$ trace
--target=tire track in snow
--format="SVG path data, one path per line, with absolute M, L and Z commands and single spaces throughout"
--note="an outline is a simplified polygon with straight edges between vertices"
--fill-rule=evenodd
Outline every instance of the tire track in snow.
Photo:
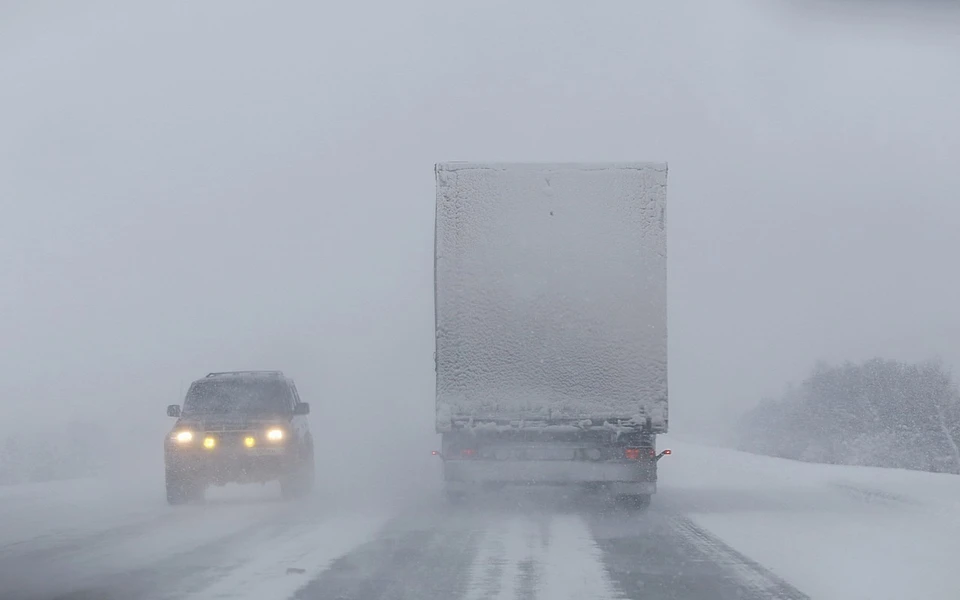
M 809 596 L 796 589 L 781 578 L 761 565 L 737 551 L 684 517 L 678 517 L 673 520 L 673 526 L 677 533 L 716 564 L 732 572 L 747 589 L 751 597 L 757 600 L 810 600 Z
M 486 532 L 481 541 L 473 564 L 470 570 L 468 590 L 463 600 L 517 599 L 521 587 L 529 589 L 530 585 L 521 586 L 521 577 L 528 583 L 534 576 L 535 566 L 529 557 L 533 549 L 531 539 L 534 534 L 532 523 L 528 519 L 515 517 L 505 520 L 499 520 Z M 528 565 L 521 572 L 521 564 Z
M 622 598 L 615 588 L 603 563 L 603 554 L 583 518 L 577 515 L 558 515 L 552 519 L 550 526 L 550 538 L 543 561 L 543 573 L 544 585 L 539 591 L 537 598 L 544 600 L 574 600 L 586 598 L 597 600 L 612 600 Z
M 212 556 L 220 546 L 228 548 L 234 543 L 274 525 L 257 519 L 229 519 L 206 523 L 192 519 L 180 520 L 172 516 L 149 527 L 144 524 L 126 525 L 47 549 L 34 550 L 0 560 L 0 598 L 95 598 L 99 600 L 143 597 L 144 581 L 147 589 L 165 583 L 164 565 L 195 553 L 205 557 Z M 196 563 L 178 564 L 177 579 L 193 576 L 198 570 Z M 139 589 L 135 596 L 129 589 Z
M 556 600 L 589 598 L 603 600 L 619 598 L 602 562 L 603 556 L 582 518 L 571 513 L 551 516 L 516 516 L 496 521 L 485 533 L 470 571 L 468 590 L 463 600 Z
M 454 600 L 462 597 L 466 591 L 465 573 L 469 572 L 482 532 L 483 523 L 472 517 L 450 519 L 441 516 L 438 523 L 437 513 L 414 514 L 395 519 L 384 529 L 378 538 L 335 560 L 327 570 L 294 595 L 297 600 Z
M 829 482 L 829 485 L 858 500 L 871 504 L 895 504 L 919 506 L 918 502 L 904 496 L 870 488 L 862 485 L 837 481 Z
M 15 600 L 182 600 L 197 592 L 198 599 L 290 596 L 334 559 L 374 536 L 387 518 L 376 514 L 327 514 L 317 505 L 306 503 L 280 503 L 271 507 L 251 506 L 235 512 L 224 506 L 199 507 L 194 511 L 171 510 L 164 524 L 140 531 L 119 527 L 89 541 L 89 554 L 80 547 L 55 548 L 47 554 L 32 552 L 0 562 L 0 598 Z M 286 573 L 290 566 L 304 571 L 291 577 Z
M 273 597 L 290 597 L 331 565 L 332 561 L 372 538 L 383 525 L 386 519 L 375 517 L 341 515 L 319 523 L 312 527 L 301 527 L 285 530 L 274 536 L 246 544 L 242 552 L 234 553 L 237 559 L 232 569 L 205 587 L 190 594 L 180 593 L 168 598 L 182 600 L 206 600 L 214 598 L 258 600 Z

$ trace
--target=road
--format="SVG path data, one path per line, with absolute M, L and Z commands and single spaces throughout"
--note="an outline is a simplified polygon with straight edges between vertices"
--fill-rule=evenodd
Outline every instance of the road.
M 484 500 L 482 506 L 424 511 L 392 520 L 377 539 L 336 560 L 332 566 L 297 594 L 299 600 L 437 599 L 463 598 L 469 600 L 504 598 L 521 600 L 591 598 L 599 600 L 613 598 L 692 600 L 798 599 L 807 597 L 709 535 L 682 516 L 657 506 L 643 513 L 612 509 L 596 499 L 560 501 L 535 496 L 522 498 L 522 503 Z
M 96 485 L 50 500 L 50 489 L 0 498 L 4 542 L 0 546 L 0 598 L 7 600 L 135 600 L 237 598 L 319 600 L 437 600 L 611 598 L 698 600 L 806 598 L 760 566 L 724 545 L 667 504 L 657 502 L 644 513 L 615 508 L 596 497 L 562 497 L 550 492 L 514 492 L 481 498 L 467 506 L 449 507 L 433 498 L 394 512 L 325 501 L 322 495 L 297 503 L 280 502 L 271 488 L 241 488 L 228 494 L 213 494 L 205 505 L 171 508 L 151 500 L 134 510 L 130 503 L 138 494 L 98 496 Z
M 204 505 L 168 507 L 155 469 L 143 469 L 115 480 L 82 480 L 0 487 L 0 600 L 290 600 L 456 600 L 612 598 L 698 600 L 777 598 L 831 600 L 957 599 L 956 557 L 960 554 L 960 476 L 795 462 L 673 440 L 671 461 L 660 470 L 660 490 L 647 512 L 628 512 L 591 495 L 563 497 L 558 490 L 508 491 L 475 499 L 469 506 L 451 507 L 440 501 L 437 473 L 413 468 L 387 480 L 347 476 L 300 502 L 282 502 L 276 485 L 213 489 Z

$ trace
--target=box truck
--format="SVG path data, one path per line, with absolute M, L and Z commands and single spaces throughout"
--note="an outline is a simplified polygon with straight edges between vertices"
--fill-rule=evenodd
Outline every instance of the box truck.
M 441 434 L 444 487 L 449 499 L 458 499 L 484 488 L 510 484 L 573 485 L 604 490 L 635 505 L 645 506 L 656 489 L 658 460 L 670 451 L 657 452 L 656 437 L 668 431 L 667 346 L 666 163 L 545 164 L 456 162 L 436 164 L 435 305 L 436 431 Z

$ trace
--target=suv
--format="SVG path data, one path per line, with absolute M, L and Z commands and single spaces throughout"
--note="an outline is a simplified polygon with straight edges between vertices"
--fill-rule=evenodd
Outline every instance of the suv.
M 288 498 L 306 495 L 313 488 L 314 466 L 313 442 L 307 419 L 309 404 L 301 401 L 294 382 L 279 371 L 240 371 L 235 372 L 211 373 L 191 384 L 185 397 L 182 411 L 179 405 L 169 405 L 166 413 L 177 421 L 164 443 L 167 500 L 171 504 L 182 504 L 192 500 L 201 502 L 209 484 L 246 483 L 279 480 L 283 496 Z

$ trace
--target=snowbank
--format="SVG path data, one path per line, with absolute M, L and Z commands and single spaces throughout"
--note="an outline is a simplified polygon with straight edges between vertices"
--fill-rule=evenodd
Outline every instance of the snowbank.
M 674 455 L 661 463 L 659 504 L 687 513 L 697 523 L 815 599 L 873 600 L 915 598 L 952 600 L 960 596 L 954 569 L 960 552 L 960 476 L 887 469 L 809 464 L 753 455 L 730 450 L 673 442 Z

